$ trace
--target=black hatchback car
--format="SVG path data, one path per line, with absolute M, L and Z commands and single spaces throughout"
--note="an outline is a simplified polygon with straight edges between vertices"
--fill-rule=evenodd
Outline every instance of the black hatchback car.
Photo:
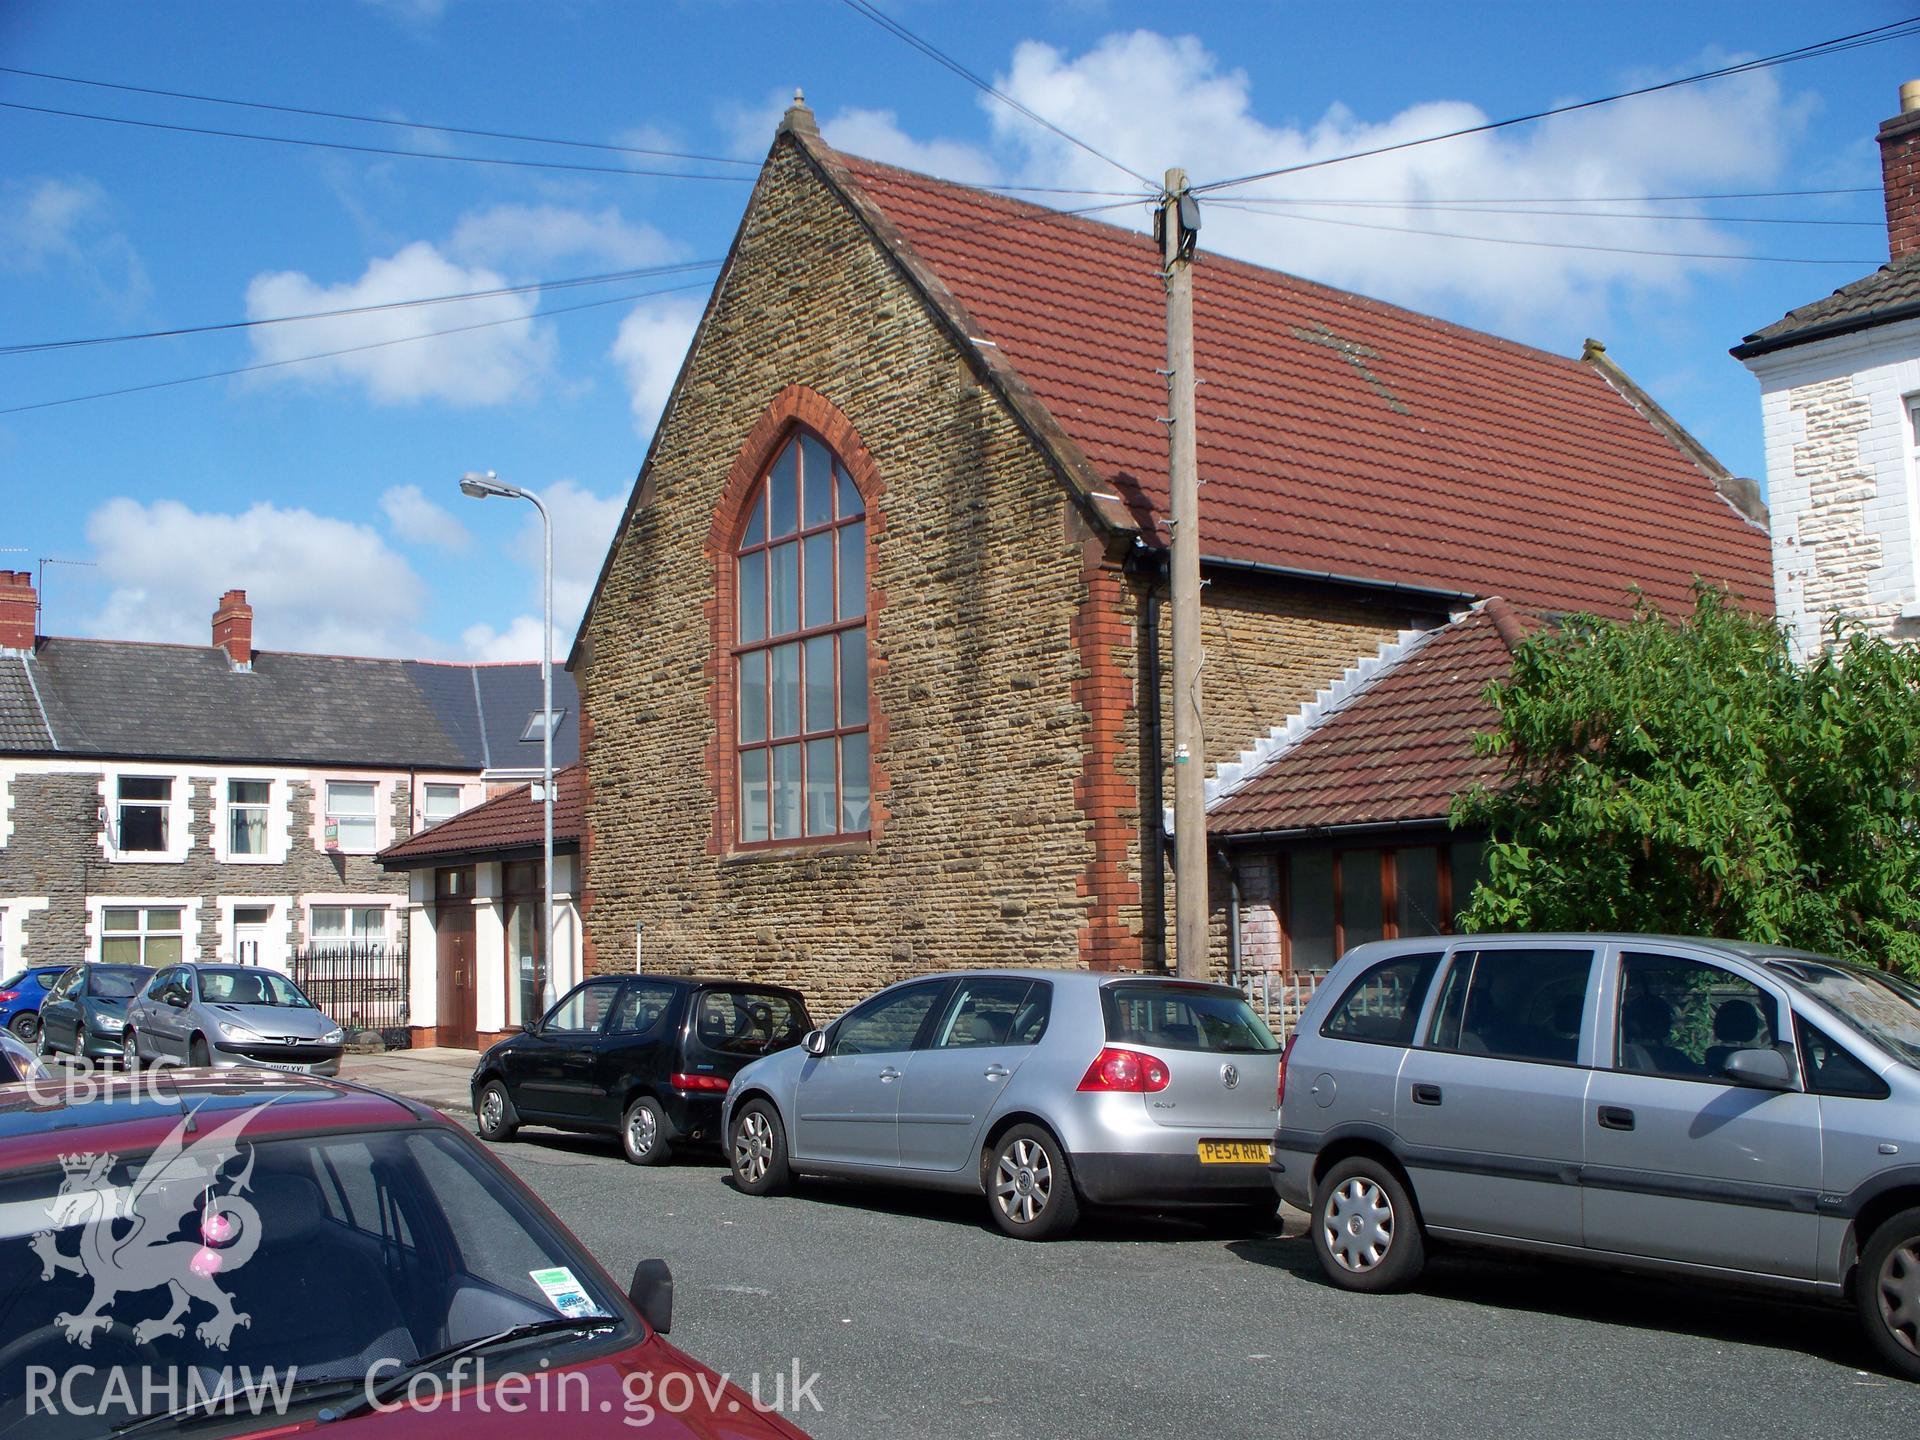
M 749 1062 L 795 1045 L 813 1027 L 803 998 L 796 990 L 744 982 L 656 976 L 605 976 L 587 980 L 568 993 L 542 1019 L 492 1047 L 481 1057 L 470 1082 L 480 1135 L 491 1142 L 507 1141 L 524 1123 L 619 1135 L 628 1161 L 643 1165 L 663 1162 L 678 1144 L 720 1145 L 720 1109 L 732 1077 Z

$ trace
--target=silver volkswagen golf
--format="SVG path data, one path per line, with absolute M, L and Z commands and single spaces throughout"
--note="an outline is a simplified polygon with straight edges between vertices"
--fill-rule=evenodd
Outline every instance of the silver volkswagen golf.
M 1326 1274 L 1349 1290 L 1383 1290 L 1413 1280 L 1430 1237 L 1852 1300 L 1875 1347 L 1903 1374 L 1920 1380 L 1920 987 L 1895 976 L 1819 956 L 1747 944 L 1631 935 L 1535 935 L 1374 942 L 1351 951 L 1327 974 L 1286 1049 L 1272 1174 L 1280 1196 L 1312 1213 L 1311 1235 Z
M 1032 1239 L 1062 1236 L 1074 1225 L 1082 1202 L 1123 1206 L 1230 1206 L 1244 1213 L 1272 1214 L 1276 1204 L 1266 1176 L 1279 1051 L 1275 1038 L 1238 991 L 1230 987 L 1136 975 L 994 970 L 919 977 L 880 991 L 792 1049 L 752 1063 L 734 1078 L 721 1119 L 735 1180 L 748 1194 L 770 1194 L 798 1175 L 850 1178 L 984 1195 L 994 1220 L 1010 1235 Z

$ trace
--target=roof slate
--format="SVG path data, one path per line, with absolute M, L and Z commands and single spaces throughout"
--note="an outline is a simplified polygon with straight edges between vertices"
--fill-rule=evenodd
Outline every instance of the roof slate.
M 1751 603 L 1772 604 L 1768 534 L 1736 513 L 1676 444 L 1589 365 L 1278 272 L 1204 252 L 1194 271 L 1202 546 L 1205 557 L 1508 599 L 1528 609 L 1627 613 L 1634 582 L 1662 605 L 1687 608 L 1694 574 L 1727 583 Z M 1166 544 L 1165 313 L 1158 254 L 1150 237 L 828 150 L 815 139 L 801 139 L 834 179 L 878 215 L 955 296 L 973 340 L 991 342 L 1114 491 L 1153 544 Z
M 524 850 L 542 846 L 544 835 L 544 807 L 532 800 L 532 784 L 519 786 L 389 847 L 376 858 L 387 868 L 410 868 L 427 862 L 456 857 Z M 556 846 L 577 847 L 585 829 L 586 768 L 575 764 L 556 773 L 554 826 Z
M 1265 834 L 1444 820 L 1454 795 L 1500 776 L 1502 762 L 1475 754 L 1474 735 L 1493 728 L 1498 717 L 1483 697 L 1487 684 L 1508 672 L 1511 654 L 1494 616 L 1497 600 L 1414 640 L 1347 698 L 1247 773 L 1209 805 L 1208 833 L 1225 840 Z
M 538 666 L 478 666 L 258 651 L 248 672 L 232 669 L 224 652 L 213 647 L 49 637 L 39 642 L 31 659 L 9 660 L 0 673 L 0 752 L 31 753 L 51 748 L 63 754 L 123 758 L 306 763 L 475 770 L 486 768 L 476 676 L 481 688 L 510 692 L 502 672 L 532 671 L 533 709 L 538 710 Z M 570 713 L 556 734 L 556 765 L 578 758 L 577 729 Z M 29 667 L 52 732 L 35 743 L 38 714 L 23 682 Z M 556 708 L 575 706 L 572 676 L 555 669 Z
M 15 753 L 44 753 L 53 750 L 52 738 L 43 719 L 40 704 L 34 693 L 27 667 L 29 662 L 22 656 L 0 656 L 0 751 Z
M 1789 311 L 1785 317 L 1746 337 L 1731 353 L 1743 359 L 1829 335 L 1864 329 L 1898 319 L 1920 316 L 1920 254 L 1887 264 L 1869 275 L 1840 288 L 1827 297 Z

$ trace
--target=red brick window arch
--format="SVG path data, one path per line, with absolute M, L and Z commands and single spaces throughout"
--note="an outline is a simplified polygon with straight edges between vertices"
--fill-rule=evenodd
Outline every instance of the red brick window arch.
M 796 427 L 776 452 L 744 505 L 733 558 L 735 595 L 732 653 L 736 728 L 734 752 L 736 844 L 749 847 L 864 836 L 871 831 L 870 720 L 866 511 L 862 495 L 842 460 L 811 430 Z

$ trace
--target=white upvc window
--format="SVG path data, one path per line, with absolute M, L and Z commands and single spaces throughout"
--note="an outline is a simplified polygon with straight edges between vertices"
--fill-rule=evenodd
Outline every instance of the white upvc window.
M 1920 394 L 1909 394 L 1903 398 L 1905 426 L 1903 436 L 1905 455 L 1907 490 L 1906 510 L 1913 577 L 1912 591 L 1902 609 L 1902 619 L 1920 618 Z
M 189 823 L 192 782 L 187 775 L 154 770 L 116 770 L 105 773 L 100 784 L 102 828 L 99 839 L 106 858 L 118 863 L 177 863 L 185 860 L 193 842 Z
M 386 944 L 389 908 L 385 906 L 315 904 L 309 908 L 308 945 L 316 949 L 344 949 L 349 947 L 382 946 Z
M 153 968 L 180 963 L 183 958 L 186 910 L 184 906 L 138 905 L 108 905 L 101 906 L 99 959 L 105 963 L 141 965 Z
M 327 781 L 325 785 L 325 848 L 346 853 L 373 853 L 378 849 L 377 784 L 371 781 Z
M 225 788 L 227 855 L 232 859 L 264 859 L 268 857 L 272 782 L 264 779 L 228 779 Z
M 424 822 L 429 825 L 435 824 L 459 814 L 461 810 L 462 787 L 457 784 L 428 783 L 424 786 L 423 813 Z

